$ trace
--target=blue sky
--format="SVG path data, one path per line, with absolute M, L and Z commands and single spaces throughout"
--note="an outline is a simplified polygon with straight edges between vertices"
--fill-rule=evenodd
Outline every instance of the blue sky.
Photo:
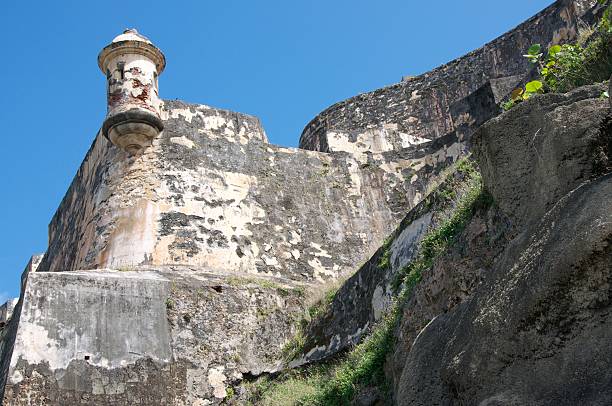
M 417 75 L 462 55 L 502 34 L 550 4 L 552 0 L 521 0 L 505 1 L 475 0 L 426 2 L 413 0 L 211 1 L 20 1 L 4 2 L 0 11 L 0 35 L 2 39 L 0 113 L 2 132 L 0 175 L 4 192 L 0 204 L 2 231 L 0 235 L 0 300 L 17 295 L 19 275 L 32 254 L 46 251 L 47 226 L 99 127 L 105 114 L 105 82 L 95 63 L 99 50 L 126 27 L 135 27 L 162 49 L 168 61 L 166 70 L 160 78 L 160 95 L 168 100 L 175 98 L 256 115 L 261 119 L 272 143 L 296 147 L 303 126 L 319 112 L 339 100 L 397 82 L 403 75 Z

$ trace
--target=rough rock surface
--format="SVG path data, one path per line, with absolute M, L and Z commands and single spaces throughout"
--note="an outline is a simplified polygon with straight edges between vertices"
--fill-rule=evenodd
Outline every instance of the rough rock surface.
M 596 85 L 580 88 L 568 94 L 547 94 L 536 97 L 528 103 L 521 103 L 507 113 L 492 120 L 482 127 L 472 141 L 474 153 L 489 191 L 495 196 L 502 211 L 513 219 L 513 227 L 520 228 L 540 219 L 559 199 L 577 186 L 579 182 L 590 178 L 598 173 L 604 173 L 612 169 L 610 161 L 610 139 L 602 136 L 602 131 L 607 129 L 609 112 L 604 99 L 599 98 L 606 87 Z
M 435 285 L 424 281 L 421 293 L 414 294 L 414 301 L 429 302 L 432 319 L 416 337 L 410 327 L 411 314 L 419 307 L 410 302 L 405 308 L 402 332 L 408 331 L 403 359 L 404 363 L 397 388 L 397 402 L 402 405 L 461 404 L 502 405 L 569 405 L 582 404 L 605 405 L 612 403 L 611 371 L 612 327 L 611 307 L 612 255 L 609 244 L 612 240 L 612 179 L 610 173 L 610 146 L 612 134 L 609 104 L 599 97 L 602 87 L 593 85 L 565 95 L 539 96 L 486 124 L 474 137 L 475 154 L 482 168 L 485 184 L 512 229 L 510 243 L 494 244 L 502 249 L 470 294 L 455 305 L 433 309 L 430 292 Z M 446 279 L 453 273 L 468 275 L 476 269 L 454 269 L 455 261 L 447 257 Z M 467 255 L 477 255 L 480 251 L 464 245 Z M 470 228 L 482 221 L 475 218 Z

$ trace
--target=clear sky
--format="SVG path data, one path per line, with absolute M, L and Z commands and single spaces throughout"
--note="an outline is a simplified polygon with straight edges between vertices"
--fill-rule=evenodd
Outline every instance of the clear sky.
M 58 1 L 4 1 L 0 10 L 0 77 L 3 83 L 0 98 L 1 150 L 0 167 L 3 195 L 0 201 L 0 302 L 8 296 L 18 296 L 18 278 L 31 255 L 45 251 L 47 243 L 47 225 L 69 185 L 105 115 L 105 79 L 95 64 L 98 51 L 126 28 L 134 27 L 153 41 L 166 55 L 167 67 L 159 80 L 161 97 L 205 104 L 255 115 L 261 119 L 272 143 L 296 147 L 302 129 L 316 114 L 336 101 L 397 82 L 405 75 L 417 75 L 477 48 L 512 28 L 550 4 L 553 0 L 451 0 L 429 1 L 403 0 L 317 0 L 239 1 L 235 0 L 151 1 Z

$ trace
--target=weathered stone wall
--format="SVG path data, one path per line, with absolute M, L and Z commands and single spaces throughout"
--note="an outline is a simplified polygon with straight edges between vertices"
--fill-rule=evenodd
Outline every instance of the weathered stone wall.
M 10 299 L 0 306 L 0 328 L 2 328 L 10 319 L 12 315 L 14 309 L 17 302 L 17 299 Z
M 244 278 L 221 276 L 207 270 L 156 268 L 147 268 L 136 271 L 38 272 L 29 275 L 27 286 L 23 294 L 19 322 L 13 325 L 14 349 L 4 360 L 11 363 L 3 399 L 6 405 L 137 404 L 200 405 L 220 403 L 228 394 L 228 387 L 246 374 L 254 375 L 277 370 L 281 365 L 281 348 L 294 332 L 292 323 L 294 314 L 303 312 L 306 288 L 289 280 Z
M 236 113 L 173 101 L 165 104 L 165 130 L 141 156 L 131 157 L 98 136 L 50 225 L 50 244 L 39 270 L 52 271 L 179 264 L 206 267 L 220 272 L 259 273 L 285 276 L 300 280 L 326 280 L 352 270 L 379 246 L 382 239 L 397 223 L 406 210 L 419 202 L 435 185 L 438 173 L 460 156 L 462 151 L 454 133 L 434 143 L 384 154 L 329 154 L 274 146 L 266 143 L 264 133 L 257 119 Z
M 258 120 L 251 116 L 170 100 L 163 105 L 164 130 L 141 155 L 130 156 L 98 134 L 49 227 L 49 248 L 36 272 L 26 271 L 14 317 L 0 338 L 2 357 L 0 376 L 8 379 L 3 398 L 5 404 L 219 404 L 229 393 L 228 386 L 246 377 L 283 368 L 281 349 L 295 332 L 295 316 L 303 312 L 313 291 L 321 291 L 321 283 L 351 273 L 371 255 L 411 208 L 418 206 L 402 224 L 391 246 L 391 274 L 378 270 L 376 256 L 342 288 L 328 318 L 311 330 L 307 361 L 325 357 L 355 342 L 382 314 L 390 302 L 390 277 L 410 259 L 424 231 L 438 220 L 432 208 L 440 203 L 429 195 L 443 179 L 444 171 L 465 152 L 467 140 L 475 128 L 500 111 L 496 103 L 528 73 L 524 58 L 518 54 L 531 43 L 567 40 L 575 35 L 576 18 L 590 1 L 558 2 L 512 32 L 461 59 L 418 78 L 345 101 L 322 113 L 304 132 L 301 150 L 270 145 Z M 426 278 L 428 289 L 415 290 L 417 310 L 412 329 L 406 328 L 397 362 L 403 366 L 419 328 L 436 312 L 449 311 L 473 291 L 494 251 L 490 250 L 476 261 L 464 263 L 455 277 L 441 264 Z M 469 227 L 466 240 L 488 250 L 492 220 L 484 217 Z M 393 378 L 404 388 L 400 367 Z
M 422 75 L 399 83 L 351 98 L 333 105 L 314 118 L 305 128 L 300 139 L 300 148 L 322 151 L 384 151 L 403 148 L 439 137 L 463 127 L 462 136 L 469 136 L 483 121 L 473 118 L 482 111 L 478 108 L 465 112 L 458 108 L 463 99 L 490 82 L 497 104 L 516 87 L 533 66 L 522 56 L 531 44 L 540 43 L 545 46 L 572 40 L 576 37 L 578 20 L 583 19 L 588 21 L 592 18 L 590 6 L 595 5 L 596 0 L 560 0 L 509 32 L 478 49 L 462 57 Z M 498 113 L 491 114 L 485 108 L 486 120 Z

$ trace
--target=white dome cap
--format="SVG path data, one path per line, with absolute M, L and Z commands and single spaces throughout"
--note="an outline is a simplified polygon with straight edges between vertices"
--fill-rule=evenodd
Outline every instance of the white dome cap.
M 147 43 L 152 45 L 152 42 L 146 37 L 141 34 L 134 28 L 125 29 L 123 33 L 117 36 L 113 39 L 112 43 L 115 43 L 123 41 L 138 41 Z
M 157 74 L 161 74 L 165 67 L 166 62 L 163 53 L 146 37 L 140 34 L 137 30 L 133 29 L 127 29 L 121 34 L 115 37 L 111 43 L 104 47 L 98 56 L 98 65 L 103 73 L 106 73 L 107 68 L 106 63 L 119 54 L 132 53 L 143 55 L 152 60 L 156 64 Z

